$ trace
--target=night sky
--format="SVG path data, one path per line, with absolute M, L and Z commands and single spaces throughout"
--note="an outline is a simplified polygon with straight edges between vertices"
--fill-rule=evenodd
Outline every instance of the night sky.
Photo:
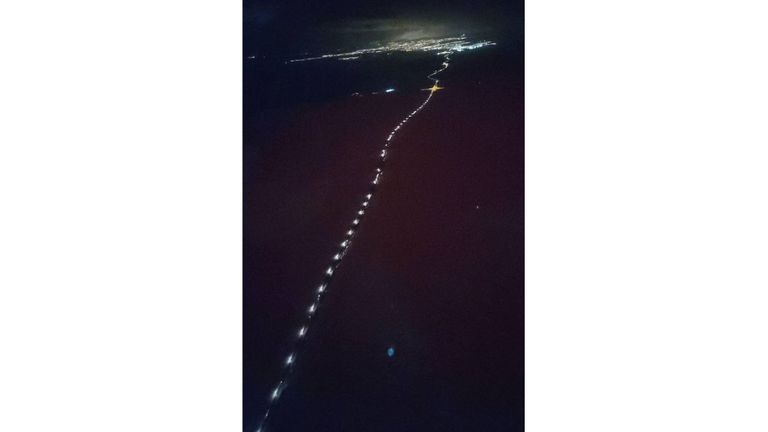
M 266 431 L 523 431 L 524 383 L 523 345 L 524 299 L 523 93 L 522 2 L 348 2 L 244 2 L 244 57 L 255 57 L 244 61 L 244 399 L 244 431 L 256 431 L 267 408 L 271 406 Z M 370 176 L 379 163 L 379 148 L 394 126 L 423 102 L 432 83 L 425 77 L 444 60 L 433 53 L 397 54 L 350 62 L 323 60 L 315 64 L 285 65 L 286 59 L 371 46 L 397 40 L 453 36 L 463 33 L 493 40 L 498 45 L 451 56 L 449 68 L 438 77 L 443 89 L 398 134 L 390 146 L 385 172 L 351 245 L 332 277 L 323 275 L 369 187 Z M 297 335 L 320 282 L 328 285 L 307 334 L 297 343 Z M 270 405 L 270 393 L 284 374 L 284 362 L 291 351 L 297 355 L 278 399 Z M 385 86 L 398 89 L 390 94 L 372 94 Z M 366 96 L 351 96 L 351 90 L 363 92 Z
M 355 1 L 345 0 L 329 2 L 315 1 L 260 1 L 244 0 L 244 49 L 246 53 L 267 53 L 276 55 L 297 52 L 307 49 L 340 48 L 351 45 L 365 45 L 398 37 L 419 36 L 437 36 L 479 32 L 492 33 L 501 38 L 522 40 L 523 28 L 523 1 L 482 0 L 469 2 L 455 0 L 409 1 L 405 0 L 383 1 Z

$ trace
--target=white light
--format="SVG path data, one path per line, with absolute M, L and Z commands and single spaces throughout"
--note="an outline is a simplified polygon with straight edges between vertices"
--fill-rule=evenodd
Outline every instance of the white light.
M 330 267 L 326 270 L 326 274 L 328 275 L 332 275 L 333 273 L 333 269 L 334 268 Z
M 298 336 L 301 337 L 302 337 L 306 334 L 307 330 L 306 326 L 299 328 Z
M 493 42 L 485 40 L 473 43 L 467 40 L 467 36 L 463 35 L 458 37 L 447 37 L 441 38 L 423 39 L 416 41 L 399 41 L 391 42 L 383 46 L 361 49 L 349 52 L 339 52 L 331 54 L 325 54 L 314 57 L 309 57 L 290 60 L 285 63 L 300 62 L 336 58 L 340 60 L 353 60 L 358 59 L 361 55 L 400 52 L 434 52 L 438 55 L 444 55 L 447 64 L 448 56 L 451 52 L 460 52 L 466 50 L 471 50 L 487 46 L 497 45 Z M 393 91 L 396 89 L 386 89 L 385 92 Z
M 341 245 L 342 247 L 346 247 L 348 244 L 349 243 L 348 240 L 346 240 L 342 242 Z
M 316 304 L 313 303 L 309 308 L 309 313 L 311 314 L 315 312 L 316 310 Z
M 286 361 L 286 365 L 291 365 L 294 361 L 294 354 L 290 354 L 287 358 Z
M 390 89 L 386 89 L 385 92 L 388 93 L 394 92 L 396 90 L 393 88 L 388 88 Z
M 359 210 L 358 213 L 358 215 L 363 215 L 364 213 L 364 211 L 363 210 Z
M 274 400 L 279 396 L 279 391 L 280 389 L 278 385 L 273 391 L 271 395 L 271 399 Z
M 333 259 L 337 261 L 340 260 L 341 256 L 341 255 L 337 253 L 338 254 L 334 255 Z
M 372 197 L 372 193 L 371 195 L 370 193 L 365 196 L 369 199 Z
M 353 230 L 349 230 L 347 233 L 347 235 L 351 235 L 350 236 L 353 234 Z
M 359 224 L 359 219 L 356 219 L 352 221 L 353 225 L 355 225 Z
M 327 285 L 323 284 L 319 286 L 317 291 L 320 293 L 323 293 L 325 290 L 326 286 Z
M 364 202 L 361 204 L 365 207 L 369 206 L 368 205 L 368 202 L 366 202 L 368 201 Z

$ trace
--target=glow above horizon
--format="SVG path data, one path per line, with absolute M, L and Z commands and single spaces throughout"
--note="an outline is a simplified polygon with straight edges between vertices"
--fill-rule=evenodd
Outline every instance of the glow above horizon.
M 465 35 L 456 37 L 436 38 L 422 39 L 410 41 L 394 41 L 380 47 L 362 49 L 349 52 L 332 54 L 326 54 L 314 57 L 301 58 L 289 60 L 285 63 L 301 62 L 314 60 L 331 59 L 335 58 L 344 61 L 355 60 L 364 55 L 400 52 L 435 52 L 439 55 L 443 55 L 486 47 L 496 45 L 496 43 L 487 40 L 471 43 Z

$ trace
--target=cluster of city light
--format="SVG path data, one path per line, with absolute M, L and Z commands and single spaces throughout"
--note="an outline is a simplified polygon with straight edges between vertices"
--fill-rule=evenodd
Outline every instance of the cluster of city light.
M 414 116 L 419 112 L 429 103 L 435 92 L 444 88 L 438 86 L 439 80 L 433 77 L 449 67 L 449 53 L 444 54 L 445 60 L 439 68 L 427 76 L 434 83 L 431 88 L 423 89 L 430 92 L 424 102 L 397 124 L 386 139 L 379 153 L 379 160 L 372 180 L 351 224 L 325 272 L 321 283 L 318 287 L 314 298 L 307 310 L 304 321 L 298 330 L 293 350 L 288 355 L 283 364 L 282 377 L 273 389 L 270 394 L 267 408 L 256 431 L 263 432 L 272 408 L 279 398 L 287 384 L 287 380 L 293 370 L 297 357 L 298 344 L 306 337 L 313 319 L 317 311 L 323 296 L 326 292 L 332 277 L 348 250 L 370 203 L 376 192 L 378 184 L 381 180 L 389 146 L 396 133 Z
M 342 53 L 326 54 L 314 57 L 301 58 L 289 60 L 288 63 L 327 59 L 336 59 L 345 61 L 358 59 L 361 55 L 401 52 L 435 52 L 440 55 L 448 55 L 455 52 L 459 52 L 476 49 L 488 46 L 495 45 L 495 43 L 490 41 L 485 40 L 473 43 L 469 41 L 465 35 L 453 37 L 430 39 L 422 39 L 411 41 L 394 41 L 380 47 L 368 48 Z

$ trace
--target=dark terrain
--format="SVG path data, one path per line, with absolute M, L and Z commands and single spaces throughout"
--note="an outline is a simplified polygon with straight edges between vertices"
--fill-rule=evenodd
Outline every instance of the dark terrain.
M 297 359 L 296 369 L 269 420 L 268 431 L 523 431 L 523 216 L 523 56 L 513 49 L 496 47 L 452 56 L 451 66 L 438 77 L 445 89 L 435 94 L 431 102 L 401 130 L 392 142 L 384 178 L 347 256 L 336 273 Z M 431 85 L 425 76 L 443 60 L 435 55 L 416 55 L 409 70 L 407 58 L 379 59 L 351 66 L 327 61 L 325 68 L 358 68 L 319 77 L 295 69 L 290 77 L 276 69 L 246 67 L 244 160 L 244 429 L 254 431 L 316 288 L 365 193 L 377 161 L 378 150 L 391 129 L 428 96 L 418 89 Z M 393 94 L 349 96 L 354 89 L 379 90 L 391 86 L 399 89 Z M 314 71 L 324 68 L 320 63 L 302 66 Z M 388 347 L 395 347 L 395 356 L 387 356 Z

